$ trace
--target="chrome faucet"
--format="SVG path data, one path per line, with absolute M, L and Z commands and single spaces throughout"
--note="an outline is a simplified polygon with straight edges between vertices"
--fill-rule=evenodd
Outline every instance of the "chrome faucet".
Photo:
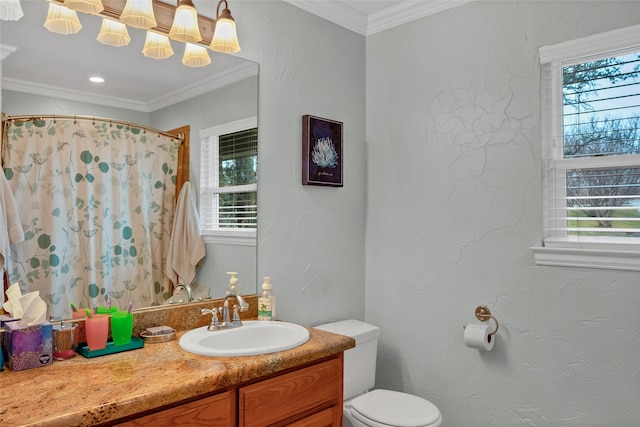
M 201 309 L 201 315 L 212 314 L 212 319 L 210 325 L 206 328 L 210 331 L 235 328 L 242 326 L 242 322 L 239 315 L 239 311 L 245 312 L 249 306 L 240 294 L 227 294 L 223 303 L 223 307 L 219 308 L 214 307 L 211 309 Z M 238 304 L 233 304 L 233 316 L 232 319 L 229 310 L 229 299 L 235 299 Z M 219 322 L 218 313 L 222 313 L 222 322 Z
M 222 324 L 233 325 L 229 327 L 243 326 L 239 318 L 238 309 L 243 312 L 247 310 L 249 306 L 248 303 L 246 303 L 241 295 L 236 293 L 237 294 L 229 294 L 225 297 L 223 305 L 223 320 Z M 229 306 L 228 307 L 229 299 L 235 298 L 238 304 L 239 305 L 234 305 L 234 313 L 233 318 L 234 319 L 230 320 Z
M 188 302 L 193 302 L 192 289 L 190 285 L 191 284 L 180 283 L 174 290 L 174 296 L 180 293 L 183 289 L 187 291 Z

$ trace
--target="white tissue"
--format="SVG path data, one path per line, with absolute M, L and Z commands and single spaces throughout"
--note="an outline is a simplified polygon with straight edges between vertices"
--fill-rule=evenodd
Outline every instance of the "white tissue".
M 23 311 L 21 318 L 17 323 L 21 326 L 33 326 L 41 324 L 46 321 L 47 307 L 46 303 L 39 297 L 39 291 L 34 291 L 23 296 L 20 301 Z
M 8 301 L 3 304 L 4 309 L 10 313 L 13 318 L 20 319 L 17 323 L 22 327 L 39 325 L 46 321 L 47 309 L 47 305 L 39 296 L 39 290 L 22 295 L 18 283 L 14 283 L 7 289 L 6 293 L 8 297 Z
M 465 326 L 464 337 L 465 345 L 470 348 L 474 348 L 486 351 L 491 351 L 495 342 L 495 336 L 488 335 L 493 331 L 489 325 L 469 324 Z
M 13 283 L 15 284 L 10 285 L 6 292 L 8 299 L 3 305 L 4 310 L 10 313 L 13 318 L 21 318 L 23 314 L 23 310 L 20 301 L 22 294 L 18 283 Z

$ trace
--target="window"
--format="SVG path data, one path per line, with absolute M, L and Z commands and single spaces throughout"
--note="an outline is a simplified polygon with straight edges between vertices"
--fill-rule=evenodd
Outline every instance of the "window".
M 613 269 L 640 270 L 640 44 L 639 27 L 633 27 L 556 45 L 540 48 L 542 91 L 542 146 L 544 209 L 544 234 L 543 247 L 534 248 L 537 264 L 592 267 Z
M 205 242 L 255 245 L 257 222 L 257 117 L 246 119 L 202 130 L 200 134 L 201 140 L 200 212 L 201 225 Z

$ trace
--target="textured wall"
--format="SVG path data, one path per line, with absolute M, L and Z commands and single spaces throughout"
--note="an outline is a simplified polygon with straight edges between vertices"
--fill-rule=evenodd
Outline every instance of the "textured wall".
M 411 392 L 432 400 L 443 412 L 445 426 L 631 426 L 640 424 L 640 364 L 640 283 L 638 273 L 534 266 L 530 246 L 541 243 L 540 109 L 538 47 L 638 23 L 640 2 L 584 1 L 549 2 L 527 1 L 478 1 L 367 38 L 366 132 L 368 168 L 366 248 L 366 320 L 382 327 L 376 385 Z M 476 320 L 472 312 L 479 304 L 487 304 L 502 323 L 494 350 L 488 354 L 464 347 L 462 325 Z

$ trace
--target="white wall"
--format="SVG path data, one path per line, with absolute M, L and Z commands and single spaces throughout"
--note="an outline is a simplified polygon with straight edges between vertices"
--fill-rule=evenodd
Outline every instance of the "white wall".
M 229 4 L 237 24 L 242 50 L 238 55 L 260 63 L 259 94 L 259 184 L 258 277 L 270 276 L 278 299 L 278 317 L 307 325 L 348 317 L 364 319 L 364 253 L 366 161 L 364 147 L 365 42 L 363 37 L 280 1 L 236 1 Z M 344 187 L 340 188 L 301 185 L 302 117 L 305 113 L 344 122 Z
M 638 273 L 534 266 L 531 247 L 541 241 L 540 110 L 538 47 L 638 23 L 640 15 L 640 2 L 584 1 L 543 2 L 535 1 L 477 1 L 367 38 L 366 138 L 368 167 L 366 249 L 366 320 L 382 327 L 376 385 L 418 394 L 433 401 L 443 412 L 445 426 L 631 426 L 640 424 L 640 309 L 640 284 Z M 475 321 L 474 308 L 487 304 L 501 323 L 494 350 L 484 354 L 464 346 L 462 325 Z

